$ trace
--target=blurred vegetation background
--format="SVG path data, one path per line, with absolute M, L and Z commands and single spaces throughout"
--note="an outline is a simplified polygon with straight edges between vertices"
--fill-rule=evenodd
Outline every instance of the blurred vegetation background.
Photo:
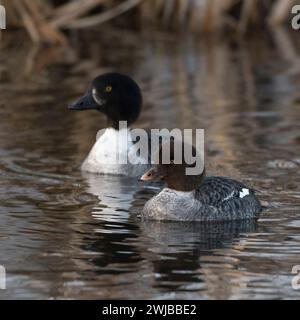
M 273 26 L 285 24 L 289 21 L 292 5 L 297 2 L 293 0 L 71 0 L 1 0 L 0 3 L 4 5 L 7 11 L 8 28 L 24 28 L 33 42 L 38 43 L 63 44 L 67 43 L 69 34 L 66 30 L 88 28 L 98 26 L 108 21 L 123 28 L 131 28 L 135 29 L 149 26 L 164 30 L 170 30 L 174 31 L 187 30 L 195 33 L 208 34 L 217 32 L 228 33 L 234 32 L 243 35 L 257 30 L 263 26 Z

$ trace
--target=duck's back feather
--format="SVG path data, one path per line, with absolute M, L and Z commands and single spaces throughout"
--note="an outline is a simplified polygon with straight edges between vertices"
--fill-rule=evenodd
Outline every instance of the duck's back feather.
M 227 201 L 234 199 L 243 199 L 247 195 L 254 195 L 254 190 L 249 188 L 240 182 L 229 178 L 223 177 L 217 177 L 214 176 L 210 177 L 206 177 L 199 187 L 197 188 L 195 196 L 202 204 L 214 206 L 218 207 L 223 204 Z
M 262 207 L 255 196 L 254 190 L 247 187 L 243 184 L 235 180 L 223 177 L 207 177 L 197 189 L 193 192 L 180 192 L 166 188 L 155 197 L 149 200 L 144 207 L 143 214 L 144 218 L 158 220 L 215 221 L 224 221 L 250 219 L 257 219 Z

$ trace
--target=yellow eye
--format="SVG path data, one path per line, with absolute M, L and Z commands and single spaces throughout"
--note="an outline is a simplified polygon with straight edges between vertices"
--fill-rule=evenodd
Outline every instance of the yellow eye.
M 112 92 L 112 86 L 106 86 L 105 88 L 105 92 L 109 93 Z

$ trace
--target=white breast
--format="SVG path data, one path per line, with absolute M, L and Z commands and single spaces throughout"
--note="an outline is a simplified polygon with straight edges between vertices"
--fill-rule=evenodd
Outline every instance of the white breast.
M 191 217 L 197 213 L 201 204 L 195 198 L 195 192 L 193 191 L 189 192 L 179 191 L 167 188 L 164 188 L 158 195 L 150 199 L 144 206 L 142 214 L 144 218 L 156 220 L 192 220 Z
M 134 163 L 142 163 L 141 159 L 135 154 L 134 146 L 131 140 L 131 135 L 129 130 L 127 129 L 116 130 L 112 128 L 106 128 L 108 129 L 98 131 L 97 139 L 89 154 L 82 164 L 81 169 L 84 171 L 95 173 L 123 175 L 131 175 L 129 171 L 132 170 L 133 165 L 130 164 L 128 160 L 128 155 L 130 155 L 130 159 L 136 158 Z

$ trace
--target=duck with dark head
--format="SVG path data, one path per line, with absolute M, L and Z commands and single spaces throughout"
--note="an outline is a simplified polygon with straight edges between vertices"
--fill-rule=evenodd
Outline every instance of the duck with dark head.
M 92 110 L 98 111 L 107 116 L 107 127 L 105 131 L 97 140 L 81 167 L 83 171 L 95 173 L 131 176 L 135 177 L 141 175 L 149 166 L 137 155 L 133 154 L 135 164 L 127 163 L 129 164 L 116 163 L 116 159 L 122 157 L 127 156 L 130 151 L 133 144 L 129 127 L 138 119 L 142 108 L 142 96 L 140 88 L 134 80 L 127 76 L 117 73 L 106 73 L 95 78 L 92 82 L 90 88 L 85 95 L 76 102 L 70 105 L 68 109 L 77 111 Z M 121 121 L 127 121 L 127 127 L 120 129 L 119 125 Z M 124 141 L 126 138 L 128 143 L 119 145 L 119 141 Z
M 148 201 L 145 205 L 142 214 L 143 219 L 174 221 L 224 221 L 257 219 L 261 210 L 260 201 L 256 198 L 254 190 L 235 180 L 225 177 L 215 177 L 217 176 L 206 177 L 204 166 L 202 172 L 192 175 L 188 175 L 186 169 L 191 168 L 192 165 L 186 162 L 182 153 L 182 164 L 176 164 L 174 160 L 174 144 L 171 144 L 170 157 L 170 164 L 163 164 L 161 161 L 162 157 L 159 153 L 159 162 L 141 176 L 141 181 L 160 181 L 164 183 L 166 187 L 157 195 Z M 159 152 L 160 154 L 163 147 L 163 144 Z M 194 146 L 193 153 L 196 153 Z M 184 145 L 181 150 L 184 151 Z

